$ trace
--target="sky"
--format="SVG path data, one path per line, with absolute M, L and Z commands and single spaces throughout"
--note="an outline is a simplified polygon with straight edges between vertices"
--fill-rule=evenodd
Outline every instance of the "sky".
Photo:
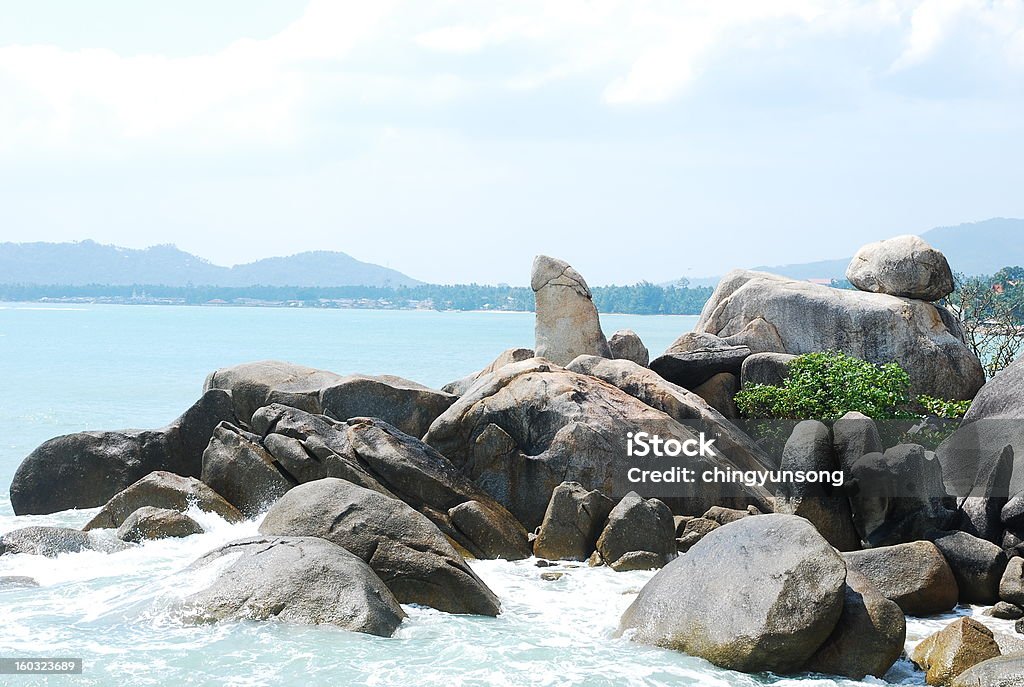
M 818 0 L 580 0 L 513 1 L 183 0 L 143 4 L 133 0 L 0 0 L 0 241 L 96 241 L 130 247 L 169 243 L 224 266 L 309 250 L 339 250 L 426 281 L 527 284 L 532 257 L 541 252 L 569 260 L 593 285 L 716 275 L 735 267 L 794 263 L 850 255 L 866 241 L 993 217 L 1024 217 L 1024 3 L 1019 0 L 826 1 Z

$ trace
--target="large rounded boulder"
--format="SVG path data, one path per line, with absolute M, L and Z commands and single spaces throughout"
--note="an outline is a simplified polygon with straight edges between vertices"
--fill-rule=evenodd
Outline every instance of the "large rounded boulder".
M 116 494 L 152 472 L 162 470 L 185 476 L 199 477 L 202 467 L 202 455 L 217 425 L 222 421 L 235 422 L 230 395 L 220 390 L 209 390 L 182 415 L 164 428 L 152 430 L 88 431 L 56 437 L 42 444 L 26 457 L 15 473 L 10 490 L 11 504 L 16 515 L 47 514 L 74 508 L 100 507 Z
M 954 286 L 953 275 L 945 256 L 918 236 L 905 235 L 865 245 L 856 253 L 846 271 L 846 278 L 857 288 L 864 291 L 927 301 L 937 301 L 952 293 Z
M 835 629 L 843 611 L 847 569 L 842 559 L 809 522 L 796 516 L 772 514 L 741 519 L 710 532 L 687 553 L 666 566 L 650 580 L 621 618 L 619 631 L 635 641 L 683 651 L 726 668 L 752 673 L 763 672 L 790 673 L 801 670 Z
M 936 306 L 926 302 L 877 293 L 838 289 L 760 272 L 736 270 L 724 276 L 705 307 L 694 332 L 713 334 L 723 338 L 739 333 L 753 321 L 761 319 L 774 326 L 781 340 L 781 347 L 773 352 L 796 354 L 835 350 L 875 363 L 896 361 L 910 374 L 912 392 L 948 399 L 972 399 L 986 379 L 981 363 L 962 341 L 959 330 Z
M 315 536 L 334 542 L 365 561 L 380 577 L 400 602 L 421 604 L 452 613 L 497 615 L 500 609 L 498 598 L 476 575 L 433 523 L 400 500 L 336 478 L 326 478 L 294 487 L 268 511 L 260 527 L 260 533 L 269 536 Z
M 195 622 L 213 622 L 225 620 L 278 620 L 294 624 L 334 625 L 347 630 L 388 637 L 395 632 L 405 615 L 395 597 L 364 561 L 334 543 L 316 537 L 252 537 L 227 544 L 203 556 L 188 569 L 193 572 L 202 573 L 230 560 L 208 587 L 187 597 L 184 602 L 186 618 Z
M 696 441 L 696 431 L 617 388 L 589 375 L 574 373 L 540 358 L 506 366 L 482 379 L 435 421 L 424 439 L 512 512 L 529 530 L 540 525 L 553 490 L 564 481 L 577 481 L 586 489 L 598 489 L 611 497 L 621 497 L 631 491 L 663 499 L 676 513 L 701 514 L 713 505 L 766 504 L 769 498 L 764 491 L 734 483 L 642 484 L 629 482 L 627 450 L 628 435 L 639 428 L 665 440 Z M 749 466 L 750 454 L 715 444 L 716 455 L 687 458 L 692 469 L 731 468 L 733 455 Z M 627 361 L 608 361 L 642 369 Z M 642 493 L 644 489 L 660 493 Z

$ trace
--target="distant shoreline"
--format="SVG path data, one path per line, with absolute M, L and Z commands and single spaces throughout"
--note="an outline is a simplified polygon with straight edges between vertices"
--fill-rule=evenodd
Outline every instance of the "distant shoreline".
M 134 300 L 94 299 L 51 299 L 34 300 L 0 300 L 0 310 L 7 306 L 38 306 L 42 305 L 61 306 L 113 305 L 118 306 L 140 306 L 226 308 L 257 308 L 337 310 L 357 310 L 381 312 L 393 311 L 414 312 L 430 312 L 434 313 L 447 312 L 473 314 L 533 314 L 533 310 L 489 309 L 465 309 L 449 308 L 445 309 L 404 307 L 358 306 L 351 307 L 314 305 L 303 303 L 296 304 L 278 303 L 196 303 Z M 600 312 L 600 315 L 609 315 L 643 317 L 699 317 L 699 314 L 663 313 L 643 313 L 623 311 Z

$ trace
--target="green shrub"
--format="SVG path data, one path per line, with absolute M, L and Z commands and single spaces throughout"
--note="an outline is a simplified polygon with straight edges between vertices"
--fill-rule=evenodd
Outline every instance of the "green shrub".
M 875 364 L 836 351 L 802 354 L 790 363 L 787 377 L 782 386 L 753 385 L 740 391 L 734 399 L 738 407 L 747 417 L 761 418 L 834 420 L 851 411 L 857 411 L 876 419 L 889 419 L 913 417 L 908 408 L 910 404 L 910 377 L 897 363 Z
M 967 412 L 971 404 L 970 400 L 946 400 L 924 395 L 915 397 L 916 403 L 927 413 L 940 418 L 957 420 L 962 419 Z

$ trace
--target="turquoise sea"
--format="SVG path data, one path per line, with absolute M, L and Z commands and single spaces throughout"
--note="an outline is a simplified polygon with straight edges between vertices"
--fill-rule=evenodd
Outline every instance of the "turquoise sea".
M 186 539 L 158 541 L 117 554 L 79 553 L 52 559 L 21 555 L 0 557 L 0 575 L 31 575 L 41 583 L 37 589 L 0 590 L 0 657 L 84 657 L 85 673 L 74 677 L 0 677 L 0 685 L 511 685 L 693 685 L 710 686 L 885 684 L 878 680 L 856 683 L 820 677 L 782 678 L 734 674 L 675 652 L 638 646 L 611 636 L 620 615 L 652 573 L 619 573 L 567 563 L 555 568 L 566 574 L 555 582 L 542 581 L 533 562 L 474 561 L 474 568 L 503 601 L 503 614 L 494 619 L 450 615 L 413 606 L 395 638 L 383 639 L 325 628 L 249 623 L 194 627 L 178 622 L 174 603 L 205 582 L 180 573 L 191 561 L 220 544 L 255 532 L 258 521 L 231 526 L 212 516 L 197 514 L 209 531 Z M 532 345 L 533 314 L 207 307 L 0 304 L 0 533 L 31 524 L 83 525 L 94 511 L 72 511 L 47 516 L 13 517 L 6 489 L 24 455 L 49 437 L 79 430 L 162 426 L 198 398 L 206 374 L 217 368 L 259 359 L 280 359 L 344 373 L 396 374 L 436 387 L 483 367 L 505 348 Z M 695 323 L 695 317 L 603 315 L 605 332 L 632 327 L 656 355 Z M 921 675 L 901 661 L 887 677 L 890 682 L 922 685 Z M 911 621 L 909 641 L 918 640 L 944 621 Z

